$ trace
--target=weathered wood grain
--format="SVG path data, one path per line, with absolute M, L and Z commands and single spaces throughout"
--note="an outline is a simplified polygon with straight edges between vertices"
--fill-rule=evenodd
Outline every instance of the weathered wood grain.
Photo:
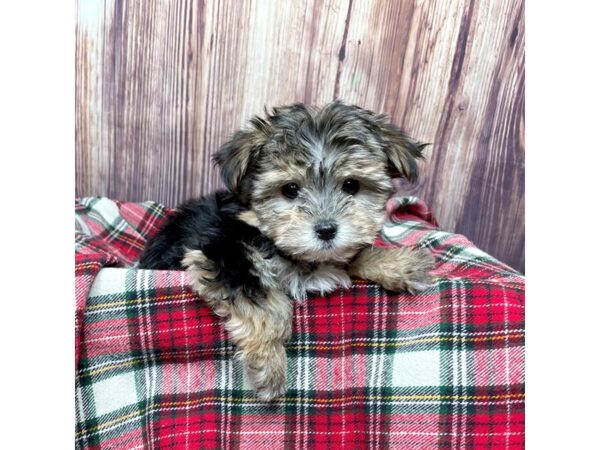
M 412 135 L 431 144 L 419 183 L 405 188 L 428 202 L 444 228 L 468 235 L 478 246 L 518 269 L 524 271 L 524 35 L 523 0 L 432 0 L 235 1 L 183 0 L 160 1 L 77 0 L 76 34 L 76 195 L 104 195 L 134 201 L 150 199 L 173 205 L 188 197 L 208 192 L 220 184 L 209 157 L 225 139 L 251 116 L 270 106 L 300 101 L 320 105 L 337 98 L 388 114 Z

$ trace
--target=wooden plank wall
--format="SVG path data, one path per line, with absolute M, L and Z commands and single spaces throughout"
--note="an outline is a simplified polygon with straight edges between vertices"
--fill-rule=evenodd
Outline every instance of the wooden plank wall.
M 432 143 L 419 183 L 405 189 L 429 202 L 443 228 L 463 233 L 483 249 L 523 272 L 524 266 L 524 0 L 229 0 L 225 1 L 195 0 L 77 0 L 76 47 L 76 195 L 103 195 L 126 200 L 156 200 L 172 206 L 187 197 L 208 192 L 220 184 L 209 159 L 221 143 L 253 114 L 261 113 L 264 107 L 300 101 L 320 105 L 337 98 L 391 115 L 394 121 L 416 138 Z

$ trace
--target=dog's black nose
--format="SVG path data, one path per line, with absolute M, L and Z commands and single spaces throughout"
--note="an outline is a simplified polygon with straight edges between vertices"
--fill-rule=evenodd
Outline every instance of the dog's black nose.
M 337 226 L 334 222 L 328 221 L 324 221 L 326 222 L 321 222 L 315 225 L 315 231 L 318 237 L 322 240 L 327 241 L 331 240 L 335 237 L 337 230 Z

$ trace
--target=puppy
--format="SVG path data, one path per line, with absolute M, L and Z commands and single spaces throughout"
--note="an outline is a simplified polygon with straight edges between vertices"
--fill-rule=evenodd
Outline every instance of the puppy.
M 389 290 L 416 292 L 428 287 L 433 260 L 427 252 L 404 248 L 384 249 L 371 246 L 383 224 L 386 202 L 393 192 L 392 178 L 400 176 L 412 181 L 417 178 L 417 159 L 422 157 L 423 145 L 408 137 L 385 117 L 358 107 L 335 102 L 318 110 L 299 104 L 274 109 L 263 118 L 253 117 L 248 129 L 239 131 L 213 156 L 227 190 L 182 204 L 158 234 L 149 241 L 141 258 L 140 267 L 154 269 L 186 269 L 193 288 L 225 322 L 225 327 L 243 362 L 248 379 L 260 399 L 272 400 L 286 391 L 286 353 L 284 345 L 291 335 L 293 300 L 304 300 L 309 292 L 326 293 L 351 286 L 350 275 L 370 280 Z

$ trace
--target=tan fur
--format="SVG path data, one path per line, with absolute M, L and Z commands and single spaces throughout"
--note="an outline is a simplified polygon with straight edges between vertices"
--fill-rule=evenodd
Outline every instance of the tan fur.
M 200 250 L 188 251 L 183 259 L 192 287 L 218 315 L 225 318 L 225 327 L 233 344 L 237 347 L 236 357 L 242 359 L 249 382 L 256 391 L 259 398 L 263 400 L 270 400 L 283 394 L 286 388 L 287 359 L 284 345 L 290 337 L 292 321 L 292 303 L 288 297 L 276 289 L 270 289 L 266 297 L 257 305 L 240 293 L 233 299 L 227 299 L 230 294 L 209 283 L 215 276 L 211 263 Z
M 287 359 L 284 345 L 290 337 L 292 321 L 292 303 L 285 295 L 276 290 L 270 290 L 266 299 L 258 305 L 253 303 L 242 295 L 238 296 L 232 303 L 230 316 L 226 319 L 225 326 L 231 339 L 238 349 L 236 356 L 242 360 L 250 383 L 257 393 L 258 398 L 269 401 L 281 395 L 286 391 Z
M 434 267 L 434 259 L 431 254 L 423 250 L 414 250 L 407 247 L 401 247 L 389 249 L 370 247 L 362 251 L 352 263 L 349 269 L 349 273 L 354 276 L 373 281 L 392 291 L 401 291 L 406 290 L 413 294 L 427 288 L 432 283 L 432 279 L 428 272 Z
M 188 278 L 193 289 L 197 292 L 200 297 L 204 298 L 206 302 L 213 310 L 218 315 L 222 317 L 228 316 L 230 312 L 230 302 L 228 299 L 229 293 L 222 289 L 220 285 L 207 282 L 215 278 L 214 263 L 206 257 L 202 251 L 198 250 L 191 250 L 186 253 L 181 263 L 187 268 Z
M 242 221 L 251 226 L 258 227 L 260 223 L 257 216 L 255 212 L 251 210 L 246 210 L 248 211 L 243 211 L 242 213 L 238 214 L 237 218 Z

